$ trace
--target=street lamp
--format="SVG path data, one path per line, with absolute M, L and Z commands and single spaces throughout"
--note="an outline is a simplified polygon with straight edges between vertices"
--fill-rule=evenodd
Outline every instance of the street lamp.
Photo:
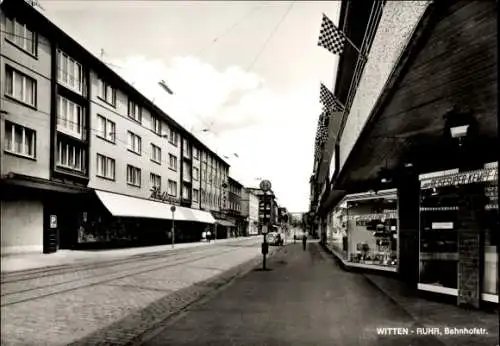
M 175 238 L 174 218 L 174 213 L 175 215 L 176 207 L 172 205 L 170 209 L 172 213 L 172 227 L 171 231 L 172 237 L 172 248 L 174 248 Z

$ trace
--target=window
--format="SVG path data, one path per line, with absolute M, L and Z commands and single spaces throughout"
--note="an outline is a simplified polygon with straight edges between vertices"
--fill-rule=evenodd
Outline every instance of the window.
M 183 177 L 185 181 L 191 181 L 191 165 L 189 163 L 185 162 L 183 162 Z
M 100 154 L 97 154 L 97 171 L 96 175 L 99 177 L 115 180 L 115 160 L 113 159 Z
M 195 147 L 193 147 L 193 158 L 195 159 L 199 159 L 199 150 Z
M 128 105 L 128 114 L 129 118 L 130 118 L 138 122 L 138 123 L 142 123 L 142 109 L 140 106 L 133 102 L 129 100 Z
M 6 38 L 12 43 L 18 47 L 33 55 L 37 56 L 37 36 L 35 32 L 30 30 L 27 25 L 19 22 L 14 18 L 6 18 Z
M 157 188 L 155 189 L 161 190 L 161 176 L 151 173 L 150 176 L 150 183 L 152 188 Z
M 151 154 L 151 160 L 157 163 L 160 163 L 161 165 L 161 149 L 160 147 L 153 144 L 151 144 L 152 149 Z
M 81 172 L 84 172 L 86 168 L 85 161 L 85 150 L 73 144 L 68 143 L 62 140 L 57 140 L 57 158 L 56 165 L 64 168 Z
M 116 91 L 112 86 L 105 82 L 101 79 L 99 79 L 98 82 L 98 97 L 109 104 L 113 106 L 116 106 Z
M 60 83 L 81 94 L 83 90 L 83 72 L 82 65 L 69 56 L 65 53 L 58 49 L 57 54 L 57 78 Z
M 199 190 L 195 189 L 193 189 L 193 202 L 198 202 L 199 200 Z
M 98 132 L 97 136 L 101 138 L 105 139 L 113 143 L 115 143 L 116 131 L 116 126 L 114 122 L 100 115 L 97 115 L 98 123 Z
M 160 119 L 156 116 L 152 116 L 151 118 L 152 118 L 151 124 L 152 128 L 151 128 L 153 132 L 159 135 L 163 134 L 162 133 L 162 123 Z
M 172 129 L 170 129 L 170 133 L 169 140 L 170 143 L 176 146 L 178 145 L 178 134 Z
M 169 168 L 175 171 L 177 170 L 177 157 L 171 154 L 169 154 Z
M 79 105 L 59 95 L 58 98 L 58 110 L 57 127 L 58 131 L 66 133 L 81 139 L 83 138 L 84 123 L 83 120 L 83 108 Z
M 173 181 L 174 180 L 169 180 L 168 183 L 168 194 L 171 196 L 177 196 L 177 182 Z
M 127 183 L 134 186 L 139 187 L 141 186 L 141 170 L 138 168 L 131 165 L 127 165 Z
M 36 81 L 32 78 L 6 65 L 6 73 L 5 77 L 6 85 L 5 84 L 6 95 L 7 95 L 19 101 L 34 107 L 36 107 Z
M 5 151 L 16 154 L 32 158 L 36 158 L 35 144 L 36 146 L 36 136 L 35 131 L 25 127 L 6 121 L 5 122 Z
M 185 185 L 183 185 L 182 188 L 182 195 L 183 199 L 189 199 L 190 197 L 190 189 Z
M 189 143 L 190 142 L 186 139 L 183 139 L 183 152 L 185 157 L 191 157 L 191 149 Z
M 199 169 L 197 167 L 193 167 L 193 179 L 195 180 L 199 180 Z
M 128 131 L 128 149 L 133 152 L 139 155 L 141 155 L 142 149 L 142 140 L 140 139 L 142 138 L 130 131 Z

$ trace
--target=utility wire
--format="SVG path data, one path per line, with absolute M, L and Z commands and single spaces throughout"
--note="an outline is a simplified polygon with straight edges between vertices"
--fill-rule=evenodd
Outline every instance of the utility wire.
M 268 44 L 274 36 L 286 18 L 290 12 L 296 1 L 292 1 L 285 12 L 281 19 L 270 33 L 270 34 L 258 51 L 256 55 L 250 64 L 245 71 L 248 73 L 250 72 L 258 61 L 260 57 L 265 50 Z M 209 132 L 212 128 L 214 124 L 215 120 L 213 120 L 210 125 L 209 130 Z M 228 101 L 226 101 L 225 105 Z
M 200 49 L 197 53 L 197 55 L 200 55 L 213 45 L 218 42 L 221 38 L 225 37 L 228 33 L 239 25 L 248 17 L 254 12 L 261 9 L 261 6 L 255 6 L 243 16 L 238 20 L 230 26 L 226 28 L 223 32 L 212 39 L 212 41 Z
M 284 21 L 290 12 L 295 3 L 296 2 L 292 1 L 281 19 L 276 26 L 271 32 L 269 36 L 262 46 L 261 47 L 254 59 L 247 69 L 246 72 L 248 72 L 253 68 L 270 41 L 274 36 L 278 30 L 281 25 Z

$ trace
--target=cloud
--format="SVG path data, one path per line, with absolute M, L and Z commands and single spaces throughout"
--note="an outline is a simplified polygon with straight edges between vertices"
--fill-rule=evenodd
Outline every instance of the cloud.
M 309 191 L 308 181 L 312 163 L 313 142 L 317 117 L 320 111 L 318 100 L 318 81 L 314 78 L 290 90 L 278 91 L 268 87 L 265 79 L 254 73 L 250 73 L 237 66 L 231 66 L 221 71 L 195 57 L 176 57 L 167 63 L 161 60 L 152 60 L 139 56 L 134 56 L 125 59 L 110 61 L 111 67 L 168 114 L 211 148 L 222 156 L 228 156 L 231 167 L 231 175 L 246 186 L 258 186 L 257 176 L 272 180 L 274 189 L 282 203 L 291 210 L 306 210 Z M 175 94 L 169 96 L 158 83 L 162 79 Z M 205 128 L 209 128 L 211 132 L 201 132 Z

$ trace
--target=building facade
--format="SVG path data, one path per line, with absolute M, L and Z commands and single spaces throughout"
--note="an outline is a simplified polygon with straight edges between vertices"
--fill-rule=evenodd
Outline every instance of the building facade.
M 247 188 L 243 188 L 242 193 L 242 215 L 245 221 L 245 229 L 244 233 L 247 235 L 255 235 L 259 234 L 258 225 L 259 227 L 259 198 L 252 190 Z
M 75 248 L 92 244 L 126 242 L 130 244 L 172 242 L 171 223 L 175 220 L 175 241 L 199 240 L 203 231 L 216 226 L 225 202 L 223 198 L 227 192 L 229 165 L 103 63 L 24 1 L 5 0 L 1 5 L 0 55 L 1 85 L 0 130 L 3 148 L 0 153 L 2 194 L 1 203 L 2 253 L 35 252 L 53 252 L 60 248 Z
M 324 241 L 347 265 L 393 271 L 403 280 L 421 292 L 445 299 L 452 298 L 458 305 L 477 307 L 498 303 L 498 174 L 498 152 L 490 150 L 498 143 L 497 100 L 497 1 L 442 1 L 372 2 L 372 8 L 343 0 L 339 26 L 368 59 L 361 59 L 355 50 L 347 49 L 340 59 L 334 94 L 345 106 L 330 165 L 329 177 L 312 191 L 311 208 Z
M 245 226 L 244 223 L 245 219 L 242 214 L 242 195 L 243 185 L 234 179 L 230 177 L 228 179 L 228 194 L 227 198 L 226 209 L 224 210 L 226 218 L 232 225 L 229 229 L 230 235 L 228 236 L 233 237 L 244 236 L 244 230 Z
M 246 188 L 257 197 L 259 201 L 259 209 L 258 213 L 259 223 L 259 235 L 262 231 L 262 226 L 265 225 L 268 227 L 268 230 L 277 227 L 277 209 L 276 196 L 272 190 L 268 191 L 264 191 L 258 188 Z

